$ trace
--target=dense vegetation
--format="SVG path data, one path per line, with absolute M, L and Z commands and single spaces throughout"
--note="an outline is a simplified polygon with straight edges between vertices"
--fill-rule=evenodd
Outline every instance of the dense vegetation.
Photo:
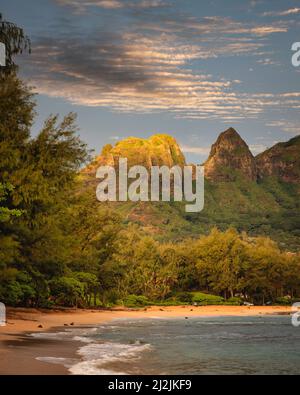
M 124 217 L 114 205 L 109 207 L 97 204 L 93 193 L 84 187 L 80 169 L 90 158 L 85 144 L 78 138 L 74 114 L 69 114 L 60 121 L 58 116 L 50 116 L 37 136 L 32 138 L 30 133 L 35 114 L 34 98 L 29 88 L 21 81 L 13 64 L 9 65 L 0 75 L 0 300 L 7 304 L 17 306 L 99 306 L 123 303 L 128 306 L 144 306 L 151 303 L 169 304 L 188 303 L 240 303 L 242 299 L 257 302 L 285 303 L 300 296 L 300 255 L 284 252 L 270 239 L 263 237 L 250 237 L 231 228 L 229 222 L 224 219 L 223 231 L 215 229 L 205 236 L 184 239 L 176 242 L 158 241 L 142 232 L 139 225 L 124 221 Z M 27 39 L 19 28 L 9 25 L 13 35 L 10 42 L 12 54 L 16 53 L 28 44 Z M 195 227 L 202 223 L 204 231 L 208 231 L 207 216 L 195 218 L 191 216 L 182 220 Z M 208 205 L 213 223 L 215 202 L 211 199 Z M 169 218 L 179 206 L 169 204 Z M 222 194 L 223 198 L 232 199 L 233 194 L 231 190 Z M 280 188 L 277 184 L 269 184 L 266 189 Z M 247 192 L 252 196 L 260 192 L 252 189 Z M 247 218 L 236 217 L 236 221 L 247 221 Z M 263 202 L 268 205 L 267 191 Z M 158 203 L 155 208 L 168 206 Z M 287 199 L 283 188 L 282 199 Z M 0 28 L 6 25 L 0 19 Z M 282 219 L 278 216 L 278 228 Z
M 168 203 L 164 202 L 150 203 L 145 202 L 135 203 L 129 202 L 113 204 L 113 208 L 120 214 L 124 221 L 133 222 L 140 226 L 141 230 L 160 241 L 181 241 L 186 237 L 198 237 L 202 234 L 206 235 L 215 227 L 224 231 L 232 226 L 240 232 L 246 231 L 250 236 L 264 236 L 269 237 L 277 243 L 281 249 L 295 252 L 299 251 L 300 241 L 300 214 L 299 185 L 280 182 L 277 178 L 270 177 L 258 183 L 246 180 L 238 175 L 235 182 L 223 182 L 213 183 L 207 180 L 205 182 L 205 203 L 204 210 L 199 213 L 185 213 L 185 202 L 174 202 Z

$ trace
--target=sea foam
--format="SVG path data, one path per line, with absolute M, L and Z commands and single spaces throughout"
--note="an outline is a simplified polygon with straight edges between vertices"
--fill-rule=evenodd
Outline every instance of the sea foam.
M 151 345 L 137 342 L 133 344 L 125 344 L 109 342 L 104 343 L 92 343 L 82 347 L 77 352 L 84 361 L 74 364 L 69 370 L 71 374 L 89 375 L 118 374 L 126 374 L 126 372 L 118 371 L 107 368 L 108 364 L 119 362 L 126 362 L 140 358 L 141 354 L 146 351 L 151 349 Z
M 111 369 L 110 365 L 114 363 L 124 363 L 138 359 L 143 352 L 151 349 L 151 345 L 138 342 L 131 344 L 126 344 L 111 342 L 99 342 L 97 336 L 102 327 L 94 327 L 90 328 L 68 328 L 63 332 L 44 332 L 34 333 L 29 336 L 39 339 L 58 341 L 74 341 L 86 344 L 79 348 L 77 352 L 79 359 L 43 356 L 35 358 L 42 362 L 64 365 L 68 369 L 71 374 L 77 375 L 94 375 L 127 374 L 123 371 L 118 371 L 118 368 Z

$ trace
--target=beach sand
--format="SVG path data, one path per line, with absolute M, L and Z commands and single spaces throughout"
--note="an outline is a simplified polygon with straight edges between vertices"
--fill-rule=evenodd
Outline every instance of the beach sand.
M 250 316 L 276 314 L 287 314 L 291 313 L 291 307 L 277 306 L 197 306 L 176 306 L 174 307 L 151 307 L 139 310 L 122 309 L 102 310 L 83 310 L 79 309 L 61 310 L 44 310 L 13 308 L 7 309 L 7 325 L 0 328 L 0 374 L 68 374 L 68 370 L 62 365 L 46 363 L 36 359 L 39 355 L 44 355 L 56 357 L 75 358 L 78 345 L 74 342 L 64 342 L 52 340 L 40 340 L 26 335 L 30 333 L 61 330 L 71 327 L 105 323 L 114 319 L 125 318 L 136 319 L 157 317 L 168 318 L 179 318 L 207 316 Z

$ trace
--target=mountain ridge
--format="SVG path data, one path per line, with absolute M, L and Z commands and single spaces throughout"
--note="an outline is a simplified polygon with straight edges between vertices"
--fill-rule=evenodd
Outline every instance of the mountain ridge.
M 213 182 L 227 182 L 234 181 L 238 175 L 241 175 L 250 181 L 258 182 L 268 177 L 275 177 L 284 182 L 291 183 L 300 183 L 300 136 L 293 137 L 289 141 L 278 143 L 256 156 L 252 154 L 248 145 L 234 128 L 230 128 L 220 134 L 211 148 L 208 159 L 204 162 L 205 172 L 205 178 Z M 82 172 L 94 175 L 98 167 L 105 165 L 112 166 L 117 169 L 119 158 L 128 158 L 128 167 L 136 165 L 141 165 L 149 168 L 152 166 L 166 166 L 171 167 L 175 165 L 183 166 L 187 163 L 179 145 L 174 137 L 166 134 L 157 134 L 146 139 L 135 137 L 129 137 L 119 141 L 113 146 L 110 143 L 104 146 L 100 155 L 95 158 L 93 162 L 86 167 Z
M 216 157 L 221 151 L 221 159 L 231 166 L 224 168 L 220 178 L 220 169 L 212 167 L 209 177 L 205 177 L 205 201 L 204 210 L 199 213 L 185 213 L 185 202 L 115 202 L 99 203 L 92 198 L 91 204 L 95 205 L 99 210 L 104 207 L 115 212 L 123 218 L 124 224 L 135 224 L 142 233 L 152 236 L 158 240 L 181 240 L 187 237 L 197 237 L 202 234 L 207 234 L 214 226 L 223 231 L 231 227 L 235 228 L 240 232 L 244 231 L 253 236 L 268 236 L 277 242 L 281 248 L 298 252 L 300 243 L 300 183 L 298 179 L 300 153 L 299 149 L 300 135 L 286 142 L 274 146 L 255 157 L 249 154 L 249 148 L 236 131 L 231 129 L 224 132 L 216 143 L 224 145 L 221 150 L 213 146 L 210 158 L 219 163 Z M 98 182 L 95 176 L 96 170 L 100 163 L 105 164 L 109 155 L 116 154 L 112 145 L 104 147 L 101 153 L 90 166 L 80 173 L 79 193 L 85 193 L 90 197 L 95 195 L 95 189 Z M 243 159 L 245 155 L 252 167 L 250 173 L 241 171 L 237 164 L 245 164 Z M 134 148 L 131 154 L 131 164 L 137 164 L 138 157 L 135 153 L 139 139 L 130 146 Z M 163 152 L 168 152 L 166 158 L 170 156 L 170 149 L 165 147 L 169 140 L 173 143 L 176 139 L 164 136 Z M 293 163 L 294 168 L 290 176 L 286 177 L 286 163 Z M 237 141 L 238 152 L 237 158 L 227 157 L 237 152 L 230 146 L 233 141 Z M 273 157 L 275 152 L 282 156 L 282 160 L 278 162 L 278 157 Z M 119 154 L 123 145 L 120 141 L 117 145 Z M 270 170 L 266 172 L 264 162 L 271 166 Z M 227 144 L 230 149 L 225 150 Z M 292 151 L 294 159 L 290 157 Z M 142 158 L 149 158 L 148 154 Z M 110 162 L 114 166 L 118 163 Z

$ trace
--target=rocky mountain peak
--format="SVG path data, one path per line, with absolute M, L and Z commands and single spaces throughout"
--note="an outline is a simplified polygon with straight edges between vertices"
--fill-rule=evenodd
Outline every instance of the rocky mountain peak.
M 87 172 L 94 172 L 100 165 L 109 165 L 118 168 L 119 158 L 127 158 L 129 167 L 136 165 L 140 165 L 149 168 L 152 166 L 166 166 L 171 167 L 175 165 L 184 166 L 185 164 L 185 158 L 175 138 L 171 136 L 163 134 L 156 134 L 147 139 L 133 137 L 129 137 L 118 142 L 113 146 L 109 144 L 103 147 L 101 154 L 95 159 L 94 163 L 87 168 Z
M 288 141 L 277 144 L 260 154 L 256 157 L 256 161 L 258 169 L 258 175 L 260 179 L 271 176 L 277 177 L 282 181 L 292 183 L 300 183 L 300 136 L 296 136 Z
M 234 128 L 230 128 L 218 136 L 216 142 L 212 145 L 209 157 L 205 163 L 205 177 L 214 182 L 235 181 L 239 174 L 246 179 L 255 182 L 259 179 L 263 179 L 271 176 L 285 182 L 294 183 L 300 183 L 300 136 L 295 137 L 287 142 L 279 143 L 255 157 L 252 154 L 248 146 L 238 133 Z M 157 134 L 146 139 L 134 137 L 129 137 L 116 143 L 114 146 L 110 144 L 105 145 L 100 154 L 90 165 L 83 169 L 82 173 L 88 174 L 94 177 L 97 168 L 102 165 L 109 165 L 118 168 L 119 158 L 127 158 L 129 167 L 136 165 L 141 165 L 149 168 L 152 166 L 166 166 L 171 167 L 175 165 L 184 166 L 186 163 L 185 158 L 176 140 L 171 136 L 164 134 Z
M 230 128 L 224 132 L 221 133 L 216 141 L 212 146 L 210 154 L 208 159 L 205 163 L 205 174 L 207 178 L 213 181 L 223 181 L 234 180 L 236 171 L 240 173 L 244 176 L 253 181 L 257 180 L 257 172 L 255 159 L 248 146 L 235 129 Z

